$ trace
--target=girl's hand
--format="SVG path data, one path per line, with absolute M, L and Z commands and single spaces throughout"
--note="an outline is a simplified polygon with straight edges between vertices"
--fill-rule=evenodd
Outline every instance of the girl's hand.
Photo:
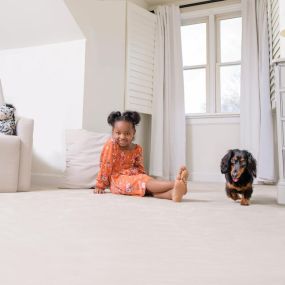
M 97 194 L 101 194 L 105 193 L 105 190 L 97 188 L 96 187 L 93 191 L 93 193 Z

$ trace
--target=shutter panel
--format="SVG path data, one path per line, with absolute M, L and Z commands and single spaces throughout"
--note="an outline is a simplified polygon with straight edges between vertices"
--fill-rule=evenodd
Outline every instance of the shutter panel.
M 127 61 L 126 76 L 126 84 L 125 107 L 128 110 L 134 110 L 142 113 L 151 114 L 152 112 L 153 93 L 154 71 L 154 57 L 155 39 L 156 15 L 146 10 L 131 3 L 128 3 L 127 8 L 127 52 L 126 57 Z
M 268 0 L 268 17 L 269 29 L 270 53 L 270 92 L 271 102 L 275 101 L 275 75 L 274 70 L 273 61 L 280 58 L 280 39 L 279 32 L 280 34 L 279 21 L 279 0 Z

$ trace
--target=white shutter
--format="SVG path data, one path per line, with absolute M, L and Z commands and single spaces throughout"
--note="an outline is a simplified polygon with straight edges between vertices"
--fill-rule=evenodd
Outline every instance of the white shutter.
M 153 91 L 154 71 L 154 59 L 155 37 L 156 15 L 146 10 L 131 3 L 128 3 L 127 8 L 127 45 L 126 58 L 127 62 L 126 67 L 126 83 L 125 106 L 126 110 L 133 110 L 141 113 L 152 114 Z
M 271 102 L 275 101 L 275 77 L 274 70 L 273 61 L 280 58 L 280 38 L 279 31 L 280 33 L 279 24 L 279 0 L 268 0 L 268 16 L 269 30 L 270 52 L 270 64 L 271 62 L 270 69 L 270 90 Z

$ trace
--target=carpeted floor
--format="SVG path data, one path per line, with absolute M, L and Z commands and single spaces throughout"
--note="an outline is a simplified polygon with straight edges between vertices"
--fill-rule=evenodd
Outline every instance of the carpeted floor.
M 0 194 L 0 285 L 87 285 L 91 284 L 154 285 L 166 284 L 221 285 L 249 284 L 260 285 L 285 285 L 285 207 L 276 204 L 276 186 L 255 186 L 251 207 L 244 207 L 227 199 L 222 184 L 197 184 L 190 184 L 190 192 L 181 204 L 165 200 L 111 195 L 94 195 L 90 190 L 43 190 L 24 193 Z

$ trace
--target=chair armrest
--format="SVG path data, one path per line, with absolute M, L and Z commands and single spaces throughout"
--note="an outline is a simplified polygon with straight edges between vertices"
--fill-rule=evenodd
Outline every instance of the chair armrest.
M 20 147 L 20 141 L 19 137 L 15 136 L 6 135 L 0 134 L 0 161 L 1 165 L 0 174 L 0 192 L 16 192 L 18 188 L 19 165 Z
M 19 174 L 18 191 L 22 191 L 29 190 L 31 185 L 31 174 L 32 160 L 33 138 L 34 120 L 29 118 L 19 117 L 16 123 L 16 135 L 20 138 L 21 144 L 20 154 L 19 169 Z

